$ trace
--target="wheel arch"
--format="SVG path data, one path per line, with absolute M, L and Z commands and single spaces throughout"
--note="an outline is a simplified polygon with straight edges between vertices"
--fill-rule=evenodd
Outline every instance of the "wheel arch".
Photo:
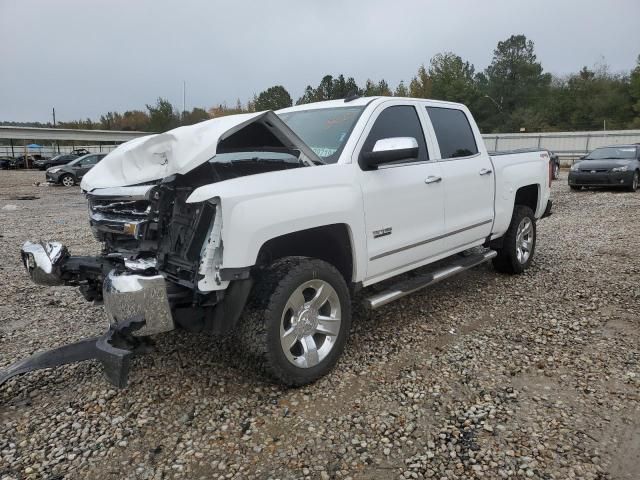
M 535 215 L 537 213 L 540 193 L 540 184 L 531 184 L 524 186 L 520 187 L 516 192 L 514 203 L 514 207 L 517 205 L 522 205 L 527 206 L 532 209 Z
M 354 255 L 353 241 L 351 231 L 348 225 L 343 223 L 336 223 L 292 232 L 272 238 L 263 243 L 259 250 L 256 263 L 257 266 L 268 265 L 278 259 L 289 256 L 301 256 L 315 258 L 326 261 L 338 269 L 349 285 L 356 276 L 355 268 L 356 262 Z

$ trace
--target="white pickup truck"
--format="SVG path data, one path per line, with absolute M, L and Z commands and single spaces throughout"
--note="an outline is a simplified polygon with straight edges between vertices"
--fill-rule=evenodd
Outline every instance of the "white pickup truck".
M 88 197 L 90 226 L 105 248 L 99 257 L 72 257 L 60 242 L 26 243 L 21 255 L 33 280 L 44 285 L 77 285 L 88 300 L 103 301 L 111 329 L 103 336 L 30 357 L 0 373 L 0 383 L 21 372 L 92 358 L 102 361 L 109 379 L 118 386 L 126 385 L 129 356 L 143 345 L 145 337 L 178 328 L 209 334 L 234 332 L 243 346 L 274 379 L 289 385 L 302 385 L 330 372 L 344 349 L 350 329 L 352 295 L 363 288 L 383 282 L 374 292 L 363 291 L 366 305 L 373 309 L 491 259 L 499 272 L 520 273 L 530 265 L 536 248 L 536 220 L 550 214 L 550 161 L 546 150 L 489 156 L 472 116 L 463 104 L 417 99 L 376 97 L 330 101 L 271 111 L 223 117 L 126 142 L 108 155 L 83 178 L 81 187 Z M 420 268 L 410 279 L 400 274 Z

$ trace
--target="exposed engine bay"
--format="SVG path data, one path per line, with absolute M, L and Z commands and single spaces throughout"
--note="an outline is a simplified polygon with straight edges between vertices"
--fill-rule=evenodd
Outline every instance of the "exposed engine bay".
M 216 204 L 210 201 L 195 204 L 186 202 L 193 190 L 201 186 L 238 177 L 303 166 L 295 153 L 281 149 L 268 150 L 231 152 L 219 154 L 215 159 L 202 165 L 185 175 L 173 175 L 154 184 L 129 187 L 100 189 L 87 194 L 90 213 L 90 222 L 94 235 L 104 245 L 103 256 L 114 259 L 120 258 L 126 268 L 133 271 L 161 271 L 167 279 L 178 285 L 193 289 L 197 286 L 199 268 L 207 237 L 211 232 L 216 214 Z

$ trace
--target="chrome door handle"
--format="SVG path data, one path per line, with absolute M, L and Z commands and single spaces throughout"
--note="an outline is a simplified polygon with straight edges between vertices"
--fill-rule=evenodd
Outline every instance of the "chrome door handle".
M 441 181 L 442 179 L 441 177 L 435 176 L 429 176 L 425 179 L 425 183 L 428 184 L 437 183 Z
M 481 176 L 488 175 L 492 173 L 492 170 L 490 169 L 482 168 L 479 173 Z

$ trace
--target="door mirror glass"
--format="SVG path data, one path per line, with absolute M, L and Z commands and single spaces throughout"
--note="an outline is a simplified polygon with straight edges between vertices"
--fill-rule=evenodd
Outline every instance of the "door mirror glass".
M 376 169 L 379 165 L 387 163 L 396 162 L 404 160 L 410 161 L 418 159 L 419 146 L 415 137 L 392 137 L 377 140 L 371 152 L 363 152 L 361 155 L 361 164 L 363 168 L 371 170 Z

